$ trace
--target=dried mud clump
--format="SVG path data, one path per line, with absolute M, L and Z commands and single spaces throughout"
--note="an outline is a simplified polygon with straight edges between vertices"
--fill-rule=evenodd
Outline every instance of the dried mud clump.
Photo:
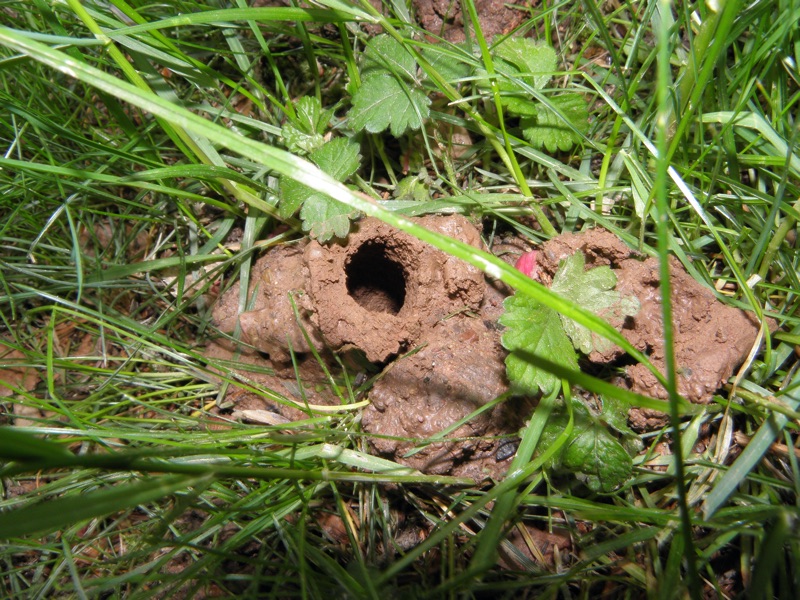
M 484 291 L 483 274 L 477 269 L 375 219 L 364 219 L 349 237 L 347 244 L 326 246 L 312 241 L 305 250 L 303 271 L 312 321 L 328 344 L 335 350 L 350 347 L 361 349 L 371 362 L 383 362 L 402 351 L 410 349 L 438 322 L 449 314 L 466 309 L 477 310 L 482 302 Z M 429 216 L 416 220 L 421 225 L 477 247 L 480 243 L 479 232 L 464 218 Z
M 498 321 L 505 292 L 496 282 L 488 282 L 479 270 L 375 219 L 363 219 L 345 243 L 323 246 L 314 241 L 275 248 L 254 263 L 249 290 L 253 308 L 238 315 L 239 289 L 235 287 L 223 295 L 214 314 L 218 329 L 232 334 L 240 324 L 242 344 L 232 336 L 214 347 L 217 356 L 238 352 L 237 360 L 255 365 L 265 362 L 275 370 L 247 376 L 286 394 L 287 398 L 321 405 L 335 400 L 322 390 L 323 372 L 309 350 L 330 361 L 333 352 L 355 350 L 384 369 L 369 392 L 370 405 L 363 410 L 362 423 L 376 452 L 405 465 L 431 474 L 452 474 L 479 479 L 503 476 L 515 449 L 517 433 L 531 412 L 533 399 L 506 400 L 493 407 L 486 406 L 508 390 Z M 673 299 L 680 392 L 693 402 L 706 402 L 744 360 L 758 335 L 758 323 L 749 314 L 718 302 L 711 291 L 696 283 L 675 260 L 672 266 Z M 611 233 L 598 229 L 579 234 L 562 235 L 542 245 L 537 253 L 540 281 L 550 284 L 561 260 L 582 250 L 589 268 L 608 264 L 615 272 L 621 294 L 638 298 L 641 312 L 614 325 L 659 368 L 664 368 L 658 260 L 638 256 Z M 482 249 L 479 231 L 462 216 L 431 216 L 415 219 L 418 224 Z M 640 393 L 663 398 L 667 393 L 644 367 L 633 363 L 620 383 Z M 250 410 L 269 410 L 294 420 L 304 414 L 288 403 L 270 405 L 260 398 L 246 397 L 235 401 Z M 662 414 L 636 410 L 630 412 L 634 427 L 660 426 Z M 595 352 L 587 359 L 600 364 L 626 360 L 618 347 L 602 354 Z M 507 243 L 496 251 L 511 262 L 526 247 Z M 299 390 L 295 368 L 307 387 Z
M 418 447 L 419 439 L 433 438 L 507 391 L 504 364 L 505 353 L 500 345 L 499 334 L 493 323 L 475 317 L 459 316 L 440 323 L 428 333 L 425 345 L 419 352 L 395 362 L 375 385 L 370 394 L 371 404 L 365 408 L 362 419 L 363 429 L 375 435 L 371 442 L 379 453 L 392 457 L 403 464 L 427 473 L 442 474 L 452 473 L 480 480 L 488 476 L 499 477 L 508 467 L 507 456 L 500 451 L 505 442 L 500 436 L 515 434 L 527 413 L 515 402 L 506 402 L 469 420 L 443 439 L 423 446 L 416 454 L 409 452 Z
M 694 403 L 709 403 L 713 395 L 745 360 L 758 336 L 760 324 L 753 314 L 724 304 L 717 300 L 713 292 L 693 279 L 676 259 L 670 258 L 675 357 L 678 375 L 678 392 Z M 624 296 L 636 296 L 642 308 L 635 316 L 615 325 L 632 345 L 645 354 L 658 369 L 663 371 L 665 365 L 659 263 L 656 258 L 644 258 L 631 250 L 618 238 L 606 230 L 596 229 L 578 234 L 565 234 L 544 243 L 537 258 L 544 282 L 550 282 L 560 261 L 580 249 L 586 255 L 586 268 L 607 265 L 613 269 L 617 279 L 616 289 Z M 636 364 L 627 367 L 622 383 L 638 393 L 657 398 L 667 399 L 667 391 L 644 365 Z M 665 422 L 664 415 L 656 411 L 637 409 L 630 413 L 631 424 L 640 429 L 658 427 Z M 590 361 L 601 363 L 613 361 L 622 355 L 622 349 L 616 348 L 604 354 L 595 352 L 588 357 Z
M 214 313 L 219 330 L 231 333 L 240 325 L 242 344 L 229 339 L 216 346 L 216 356 L 239 350 L 239 360 L 247 362 L 268 359 L 277 375 L 254 377 L 274 386 L 281 374 L 286 380 L 277 389 L 291 390 L 295 377 L 291 351 L 301 360 L 312 348 L 325 358 L 332 351 L 358 350 L 371 362 L 388 366 L 370 391 L 371 404 L 363 412 L 362 425 L 377 452 L 427 473 L 450 473 L 479 479 L 502 476 L 513 453 L 516 434 L 532 407 L 521 408 L 523 401 L 505 402 L 467 421 L 469 415 L 507 390 L 498 319 L 504 294 L 487 284 L 481 271 L 375 219 L 363 219 L 345 244 L 322 245 L 315 242 L 273 249 L 255 263 L 251 276 L 252 309 L 237 315 L 239 290 L 235 287 L 224 295 Z M 419 225 L 481 248 L 480 232 L 462 216 L 427 216 L 415 220 Z M 465 421 L 446 437 L 417 449 L 418 442 Z M 312 360 L 305 360 L 300 379 L 320 380 Z M 300 411 L 278 404 L 271 409 L 288 418 L 298 418 Z M 259 409 L 257 400 L 248 396 L 248 409 Z
M 323 341 L 316 329 L 311 325 L 309 312 L 298 302 L 297 297 L 303 290 L 303 286 L 298 284 L 298 274 L 302 272 L 304 260 L 304 245 L 279 247 L 270 252 L 268 261 L 257 261 L 252 273 L 254 305 L 252 309 L 239 315 L 239 323 L 243 334 L 242 339 L 258 350 L 269 355 L 272 360 L 282 364 L 290 361 L 290 350 L 300 354 L 308 353 L 312 347 L 319 349 L 323 347 Z

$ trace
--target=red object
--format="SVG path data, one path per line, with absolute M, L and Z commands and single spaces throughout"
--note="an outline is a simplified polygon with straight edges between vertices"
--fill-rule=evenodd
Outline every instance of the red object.
M 517 260 L 515 264 L 515 268 L 527 276 L 535 279 L 537 275 L 537 270 L 536 251 L 528 251 L 530 252 L 523 253 Z

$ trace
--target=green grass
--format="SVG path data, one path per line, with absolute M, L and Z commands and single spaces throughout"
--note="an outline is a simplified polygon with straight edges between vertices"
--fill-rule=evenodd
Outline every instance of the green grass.
M 800 394 L 795 347 L 800 339 L 796 223 L 800 215 L 798 7 L 788 1 L 724 2 L 716 13 L 707 4 L 544 2 L 518 30 L 555 45 L 560 69 L 546 90 L 529 90 L 542 102 L 559 89 L 581 93 L 590 103 L 591 129 L 576 149 L 550 156 L 514 135 L 514 121 L 503 115 L 499 92 L 464 80 L 456 87 L 419 54 L 428 45 L 400 2 L 383 17 L 366 3 L 319 2 L 316 8 L 247 8 L 246 3 L 61 3 L 0 1 L 0 99 L 0 369 L 8 395 L 0 398 L 1 437 L 0 541 L 3 596 L 147 597 L 207 593 L 253 597 L 517 596 L 525 589 L 546 597 L 731 597 L 793 597 L 800 578 L 797 526 L 800 470 L 795 452 Z M 626 342 L 605 322 L 529 280 L 493 257 L 418 227 L 405 218 L 406 204 L 369 202 L 402 178 L 404 162 L 431 165 L 428 183 L 437 196 L 424 210 L 456 210 L 483 217 L 488 236 L 495 225 L 538 240 L 600 224 L 646 254 L 677 257 L 695 278 L 720 290 L 724 301 L 776 320 L 781 328 L 710 405 L 690 410 L 672 393 L 673 428 L 644 435 L 633 480 L 612 495 L 596 495 L 549 474 L 533 453 L 548 410 L 533 414 L 510 477 L 489 488 L 455 478 L 420 475 L 371 455 L 358 423 L 360 392 L 346 370 L 332 373 L 328 384 L 343 402 L 329 413 L 311 409 L 306 420 L 278 427 L 247 425 L 211 415 L 233 383 L 275 402 L 290 402 L 280 390 L 262 389 L 202 354 L 210 335 L 211 292 L 248 279 L 251 262 L 262 248 L 297 237 L 298 221 L 276 237 L 279 176 L 290 177 L 470 262 L 624 346 Z M 425 133 L 362 135 L 358 194 L 282 148 L 281 126 L 296 119 L 296 98 L 313 95 L 336 109 L 334 131 L 347 134 L 346 105 L 368 37 L 360 23 L 369 23 L 406 43 L 427 75 L 427 92 L 436 99 Z M 569 535 L 573 551 L 519 573 L 495 565 L 506 528 L 519 520 Z M 451 125 L 469 129 L 473 144 L 460 156 L 438 159 Z M 492 41 L 480 36 L 469 59 L 492 74 Z M 415 544 L 393 548 L 405 520 L 423 525 L 426 535 Z M 566 372 L 563 376 L 591 390 L 608 383 Z M 627 403 L 644 406 L 656 401 L 604 388 Z M 658 375 L 674 388 L 675 366 Z M 657 445 L 672 442 L 673 455 L 660 456 Z M 28 373 L 29 390 L 12 373 Z M 740 455 L 734 440 L 750 439 Z

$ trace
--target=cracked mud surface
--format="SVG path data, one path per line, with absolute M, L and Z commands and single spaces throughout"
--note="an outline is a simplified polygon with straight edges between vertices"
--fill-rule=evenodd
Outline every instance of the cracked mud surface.
M 308 416 L 290 403 L 304 397 L 313 405 L 339 402 L 324 386 L 324 373 L 310 353 L 312 347 L 332 365 L 331 351 L 360 354 L 383 371 L 368 392 L 370 404 L 363 409 L 361 424 L 377 454 L 427 473 L 466 476 L 477 480 L 502 477 L 514 452 L 517 434 L 535 405 L 535 399 L 512 399 L 488 406 L 508 389 L 498 321 L 505 294 L 501 285 L 487 281 L 480 271 L 376 220 L 364 218 L 345 244 L 323 246 L 313 241 L 272 249 L 254 263 L 249 289 L 253 306 L 239 315 L 237 285 L 221 297 L 213 316 L 220 331 L 233 333 L 239 323 L 242 343 L 227 338 L 211 348 L 210 352 L 253 365 L 248 378 L 284 395 L 290 402 L 271 402 L 247 392 L 231 398 L 238 409 L 270 410 L 288 420 Z M 694 402 L 707 402 L 744 360 L 756 339 L 759 325 L 753 315 L 719 302 L 711 291 L 693 280 L 675 259 L 672 263 L 673 308 L 680 393 Z M 625 296 L 636 296 L 642 305 L 639 314 L 614 325 L 659 368 L 664 368 L 658 260 L 639 256 L 609 232 L 599 229 L 559 236 L 537 248 L 538 278 L 548 286 L 561 260 L 579 250 L 586 254 L 587 268 L 608 264 L 617 273 L 617 289 Z M 462 216 L 428 216 L 415 220 L 423 226 L 482 248 L 480 232 Z M 617 383 L 643 394 L 664 399 L 666 392 L 643 365 L 631 364 Z M 663 426 L 663 414 L 634 408 L 629 415 L 633 426 L 642 429 Z M 527 249 L 524 242 L 496 246 L 495 252 L 511 263 Z M 599 364 L 626 360 L 621 350 L 617 348 L 585 358 Z M 299 389 L 290 353 L 295 352 L 304 390 Z

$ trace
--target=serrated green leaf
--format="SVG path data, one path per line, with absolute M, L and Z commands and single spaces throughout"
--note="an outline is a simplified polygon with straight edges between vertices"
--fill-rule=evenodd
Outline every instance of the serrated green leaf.
M 305 155 L 323 146 L 325 142 L 323 136 L 319 134 L 308 134 L 302 131 L 289 122 L 282 127 L 281 133 L 287 150 L 294 154 Z
M 291 179 L 281 179 L 281 202 L 279 206 L 279 213 L 282 218 L 289 218 L 302 206 L 301 216 L 304 231 L 311 231 L 313 236 L 322 235 L 319 241 L 325 241 L 332 236 L 345 237 L 349 228 L 349 218 L 357 216 L 357 212 L 321 193 L 315 191 L 301 183 Z M 310 154 L 309 158 L 321 169 L 339 181 L 344 181 L 358 170 L 360 163 L 359 146 L 346 138 L 336 138 Z M 306 210 L 308 203 L 312 206 Z M 339 235 L 344 230 L 344 234 Z
M 587 309 L 599 314 L 611 309 L 626 311 L 620 314 L 631 315 L 638 313 L 638 302 L 627 299 L 623 300 L 620 295 L 614 288 L 616 284 L 616 277 L 610 267 L 602 266 L 585 271 L 585 255 L 579 251 L 561 262 L 552 284 L 551 289 Z M 589 354 L 594 350 L 605 351 L 610 345 L 604 338 L 595 335 L 587 328 L 562 315 L 561 319 L 564 330 L 571 340 L 575 348 L 585 354 Z
M 559 383 L 555 376 L 532 365 L 526 356 L 535 355 L 561 365 L 568 369 L 578 371 L 576 349 L 588 355 L 594 350 L 607 350 L 607 341 L 586 328 L 532 299 L 523 295 L 518 294 L 504 301 L 505 310 L 499 322 L 507 328 L 502 338 L 503 345 L 509 352 L 506 362 L 508 377 L 515 389 L 523 393 L 534 394 L 538 389 L 547 394 Z M 554 278 L 551 289 L 589 310 L 596 312 L 616 311 L 620 314 L 628 315 L 638 313 L 638 301 L 623 298 L 613 289 L 616 284 L 616 277 L 610 267 L 600 267 L 585 271 L 585 256 L 579 251 L 561 262 Z
M 507 63 L 513 65 L 516 70 L 515 76 L 530 85 L 535 89 L 543 89 L 548 83 L 556 69 L 557 59 L 554 49 L 547 45 L 538 43 L 528 38 L 513 37 L 507 39 L 494 48 L 494 55 Z
M 388 73 L 384 72 L 365 79 L 353 98 L 352 105 L 349 115 L 351 128 L 357 131 L 364 129 L 375 134 L 389 128 L 393 136 L 399 137 L 408 129 L 420 129 L 424 120 L 429 116 L 430 99 L 419 89 L 410 87 Z
M 520 125 L 524 138 L 537 148 L 546 148 L 548 152 L 567 151 L 575 145 L 580 143 L 582 139 L 578 132 L 585 134 L 588 130 L 588 111 L 586 102 L 579 94 L 568 94 L 552 98 L 551 103 L 573 126 L 577 131 L 570 127 L 558 113 L 543 105 L 537 105 L 535 116 L 526 116 L 521 120 Z
M 350 220 L 357 216 L 358 212 L 344 204 L 316 193 L 304 203 L 300 213 L 303 223 L 302 227 L 304 231 L 310 232 L 311 236 L 321 243 L 328 241 L 333 238 L 343 239 L 347 237 L 350 227 Z
M 571 404 L 574 415 L 574 425 L 573 434 L 560 453 L 554 456 L 550 464 L 551 468 L 560 469 L 573 473 L 593 491 L 606 493 L 613 491 L 630 478 L 632 471 L 632 458 L 615 437 L 587 408 L 580 400 L 572 399 Z M 566 426 L 570 416 L 564 404 L 554 410 L 541 436 L 539 447 L 546 448 L 556 440 Z
M 562 467 L 576 473 L 592 491 L 608 493 L 614 491 L 630 477 L 632 470 L 632 459 L 621 444 L 603 427 L 598 424 L 592 424 L 586 428 L 576 432 L 575 436 L 566 446 L 562 455 Z
M 414 58 L 401 42 L 386 34 L 382 34 L 372 39 L 368 44 L 364 57 L 361 73 L 363 79 L 392 72 L 410 83 L 416 81 L 417 66 Z
M 296 124 L 305 132 L 311 134 L 323 134 L 326 130 L 334 111 L 333 109 L 323 109 L 319 99 L 313 96 L 303 96 L 297 103 L 295 107 L 296 117 Z
M 377 133 L 389 128 L 393 136 L 399 137 L 408 129 L 420 129 L 424 120 L 429 116 L 430 100 L 420 88 L 417 76 L 417 65 L 415 59 L 402 43 L 387 35 L 380 35 L 370 41 L 366 50 L 361 72 L 363 82 L 353 96 L 351 109 L 349 113 L 350 125 L 355 131 L 366 130 L 373 133 Z
M 339 181 L 344 181 L 358 170 L 360 162 L 359 146 L 347 138 L 335 138 L 313 153 L 309 157 L 319 168 Z
M 300 207 L 308 198 L 317 193 L 306 186 L 295 180 L 282 177 L 280 183 L 280 195 L 281 197 L 278 209 L 279 216 L 283 219 L 287 219 L 294 215 Z
M 601 395 L 600 400 L 602 403 L 602 408 L 599 417 L 603 422 L 619 433 L 625 436 L 636 436 L 635 432 L 628 427 L 628 414 L 630 406 L 629 404 L 613 396 L 607 395 Z
M 557 377 L 532 365 L 526 356 L 531 354 L 544 357 L 569 369 L 578 370 L 577 356 L 571 342 L 565 333 L 557 312 L 524 295 L 518 294 L 506 299 L 504 303 L 504 313 L 498 321 L 507 328 L 502 337 L 502 344 L 510 352 L 505 361 L 509 380 L 516 391 L 525 394 L 535 394 L 539 390 L 546 394 L 551 392 L 559 382 Z
M 435 46 L 428 48 L 424 48 L 421 52 L 423 56 L 434 69 L 448 82 L 452 84 L 458 83 L 468 77 L 473 72 L 473 66 L 463 60 L 456 50 L 451 47 L 445 47 Z M 460 44 L 456 46 L 464 49 L 464 44 Z
M 522 117 L 535 117 L 538 113 L 539 103 L 532 98 L 530 92 L 521 86 L 519 81 L 534 89 L 544 89 L 556 68 L 556 55 L 552 48 L 524 38 L 509 38 L 494 49 L 494 67 L 498 75 L 497 86 L 501 94 L 500 98 L 502 106 L 509 112 Z M 489 87 L 487 71 L 478 69 L 477 74 L 478 86 Z
M 325 142 L 323 135 L 333 114 L 333 110 L 323 110 L 320 102 L 316 97 L 308 96 L 300 98 L 295 107 L 296 118 L 282 127 L 282 133 L 287 149 L 292 153 L 304 155 L 314 151 L 323 146 Z
M 419 176 L 407 176 L 398 182 L 397 186 L 393 193 L 393 197 L 398 200 L 410 200 L 422 202 L 430 199 L 430 191 L 427 185 L 421 180 Z
M 520 117 L 525 118 L 527 123 L 531 119 L 535 119 L 539 112 L 540 102 L 519 95 L 515 90 L 512 94 L 505 92 L 501 92 L 501 104 L 508 112 Z

